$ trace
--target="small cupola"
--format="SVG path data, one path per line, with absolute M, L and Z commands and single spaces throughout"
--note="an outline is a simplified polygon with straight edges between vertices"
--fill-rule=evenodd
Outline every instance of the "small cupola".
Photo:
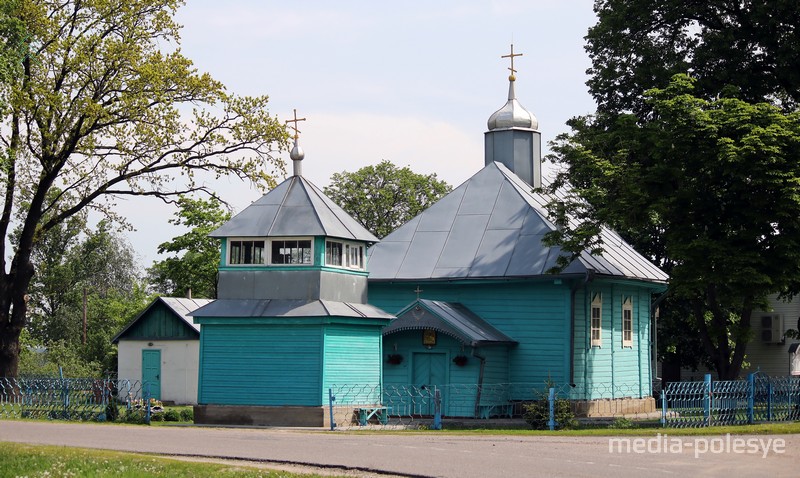
M 301 165 L 305 155 L 299 144 L 297 123 L 306 119 L 298 118 L 295 109 L 294 118 L 286 122 L 294 131 L 294 146 L 290 154 L 294 167 L 294 174 L 209 234 L 221 241 L 218 287 L 218 299 L 257 300 L 269 299 L 286 300 L 328 300 L 357 303 L 366 303 L 367 268 L 366 253 L 369 246 L 378 242 L 377 238 L 324 194 L 322 190 L 302 176 Z
M 516 71 L 514 67 L 514 58 L 523 54 L 514 52 L 512 43 L 510 54 L 500 58 L 509 58 L 511 62 L 509 80 L 508 100 L 505 105 L 491 115 L 487 123 L 489 131 L 485 132 L 485 164 L 496 162 L 502 163 L 524 181 L 533 187 L 541 187 L 541 135 L 538 129 L 539 125 L 536 117 L 517 100 L 515 91 Z

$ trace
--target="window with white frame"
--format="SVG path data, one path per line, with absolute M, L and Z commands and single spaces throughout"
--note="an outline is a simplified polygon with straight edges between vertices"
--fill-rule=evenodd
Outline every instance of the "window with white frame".
M 597 293 L 592 297 L 591 310 L 591 346 L 596 346 L 598 347 L 602 346 L 602 297 L 601 293 Z
M 312 240 L 308 238 L 304 239 L 274 239 L 270 240 L 271 250 L 271 264 L 280 265 L 289 265 L 294 264 L 309 265 L 313 263 L 313 259 Z
M 354 269 L 364 269 L 364 245 L 347 244 L 345 245 L 346 251 L 346 259 L 347 257 L 346 266 Z
M 237 265 L 258 264 L 264 264 L 265 257 L 264 256 L 265 240 L 261 239 L 235 239 L 229 241 L 229 264 Z
M 623 297 L 622 312 L 622 347 L 633 347 L 633 328 L 632 324 L 633 306 L 631 297 Z
M 364 245 L 332 240 L 326 240 L 325 261 L 327 266 L 341 267 L 360 270 L 364 270 Z
M 343 243 L 334 241 L 326 241 L 326 248 L 325 261 L 326 265 L 331 266 L 342 266 L 343 252 Z

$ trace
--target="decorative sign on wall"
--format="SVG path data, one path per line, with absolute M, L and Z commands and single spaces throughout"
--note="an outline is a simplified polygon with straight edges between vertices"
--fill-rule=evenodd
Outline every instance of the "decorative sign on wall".
M 423 331 L 423 346 L 435 346 L 437 342 L 437 332 L 431 329 L 427 329 Z

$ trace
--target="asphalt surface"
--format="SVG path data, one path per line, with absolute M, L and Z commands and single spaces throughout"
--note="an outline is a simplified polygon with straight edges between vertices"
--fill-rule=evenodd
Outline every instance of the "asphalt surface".
M 676 435 L 655 437 L 630 437 L 631 442 L 609 442 L 609 437 L 448 435 L 429 432 L 420 434 L 358 433 L 287 429 L 253 429 L 231 428 L 121 426 L 97 424 L 0 420 L 0 441 L 107 449 L 205 459 L 227 459 L 251 461 L 280 467 L 302 465 L 305 471 L 319 470 L 357 476 L 453 477 L 458 478 L 560 476 L 571 477 L 667 477 L 671 476 L 794 477 L 800 475 L 800 435 L 683 437 Z

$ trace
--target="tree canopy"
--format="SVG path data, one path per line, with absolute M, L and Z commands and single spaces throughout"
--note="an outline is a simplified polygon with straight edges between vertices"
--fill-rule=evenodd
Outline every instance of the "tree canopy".
M 795 66 L 800 58 L 800 6 L 793 1 L 749 2 L 718 0 L 708 2 L 619 0 L 598 0 L 595 5 L 599 22 L 588 31 L 586 49 L 592 61 L 587 84 L 599 107 L 594 115 L 570 119 L 571 133 L 556 138 L 550 159 L 564 167 L 551 189 L 570 183 L 579 200 L 552 204 L 553 218 L 564 226 L 553 239 L 570 252 L 599 247 L 595 233 L 601 222 L 615 228 L 638 250 L 671 274 L 669 299 L 662 303 L 663 330 L 694 337 L 666 337 L 658 342 L 674 352 L 676 347 L 684 347 L 681 366 L 712 363 L 722 378 L 737 377 L 744 359 L 746 346 L 751 337 L 750 316 L 754 308 L 767 307 L 766 296 L 775 293 L 789 296 L 797 292 L 800 251 L 795 243 L 797 210 L 795 186 L 800 179 L 797 169 L 797 107 L 800 96 L 800 77 Z M 579 228 L 567 227 L 565 219 L 569 214 L 583 222 Z M 704 357 L 685 353 L 700 344 Z
M 791 112 L 800 102 L 800 73 L 797 68 L 800 58 L 800 10 L 795 0 L 774 0 L 767 2 L 743 2 L 736 0 L 687 1 L 683 0 L 598 0 L 594 3 L 599 22 L 588 31 L 586 49 L 592 62 L 587 84 L 598 105 L 598 112 L 622 113 L 629 111 L 643 118 L 651 108 L 646 101 L 645 92 L 652 88 L 665 88 L 674 74 L 689 73 L 696 79 L 694 95 L 706 99 L 712 99 L 727 89 L 732 89 L 740 99 L 753 103 L 767 101 Z
M 666 89 L 653 89 L 647 95 L 654 119 L 639 123 L 634 116 L 619 116 L 615 128 L 602 131 L 590 118 L 573 122 L 573 136 L 561 138 L 554 149 L 568 167 L 566 172 L 574 187 L 600 211 L 595 217 L 627 230 L 647 230 L 648 225 L 658 232 L 663 262 L 670 265 L 672 293 L 688 301 L 705 349 L 723 378 L 737 375 L 743 361 L 746 343 L 750 340 L 750 316 L 754 308 L 766 308 L 769 293 L 795 293 L 800 282 L 800 241 L 800 142 L 800 113 L 786 113 L 767 103 L 751 104 L 735 98 L 722 98 L 710 101 L 693 96 L 693 80 L 679 74 Z
M 148 279 L 155 292 L 170 296 L 185 296 L 190 290 L 193 297 L 216 298 L 217 273 L 220 257 L 219 239 L 208 237 L 211 232 L 230 219 L 231 213 L 224 209 L 220 201 L 213 198 L 207 200 L 182 197 L 178 201 L 179 208 L 175 218 L 168 221 L 172 224 L 189 228 L 188 232 L 159 245 L 158 250 L 159 254 L 170 253 L 170 257 L 154 263 L 148 271 Z
M 208 74 L 198 72 L 179 49 L 179 27 L 173 19 L 180 0 L 15 0 L 8 15 L 20 23 L 23 28 L 3 30 L 6 45 L 26 44 L 30 48 L 6 83 L 8 103 L 1 116 L 0 143 L 3 150 L 0 178 L 3 199 L 0 217 L 0 259 L 4 262 L 0 276 L 0 376 L 16 376 L 20 335 L 27 318 L 26 296 L 35 270 L 30 257 L 35 246 L 50 231 L 81 211 L 93 209 L 115 220 L 112 198 L 131 195 L 150 196 L 168 200 L 191 191 L 212 193 L 206 181 L 227 174 L 265 186 L 274 185 L 273 172 L 283 169 L 283 162 L 272 153 L 286 146 L 285 127 L 267 112 L 267 96 L 243 97 L 230 93 Z M 19 236 L 10 252 L 5 239 L 18 226 Z
M 29 374 L 57 370 L 58 366 L 75 369 L 77 361 L 83 361 L 85 365 L 69 372 L 96 375 L 116 369 L 116 350 L 111 343 L 112 337 L 145 306 L 147 298 L 136 256 L 128 242 L 105 221 L 101 221 L 94 230 L 89 230 L 78 214 L 59 227 L 51 229 L 34 249 L 32 260 L 36 273 L 29 288 L 27 336 L 27 346 L 46 350 L 46 354 L 31 354 L 29 350 L 21 371 Z M 48 358 L 37 365 L 31 358 Z M 85 313 L 86 325 L 84 330 L 82 317 Z
M 331 178 L 330 185 L 325 187 L 324 192 L 348 213 L 379 238 L 383 238 L 395 229 L 423 211 L 452 189 L 447 183 L 437 179 L 436 173 L 427 175 L 415 173 L 407 167 L 399 168 L 389 161 L 383 160 L 378 165 L 364 167 L 354 172 L 335 173 Z

